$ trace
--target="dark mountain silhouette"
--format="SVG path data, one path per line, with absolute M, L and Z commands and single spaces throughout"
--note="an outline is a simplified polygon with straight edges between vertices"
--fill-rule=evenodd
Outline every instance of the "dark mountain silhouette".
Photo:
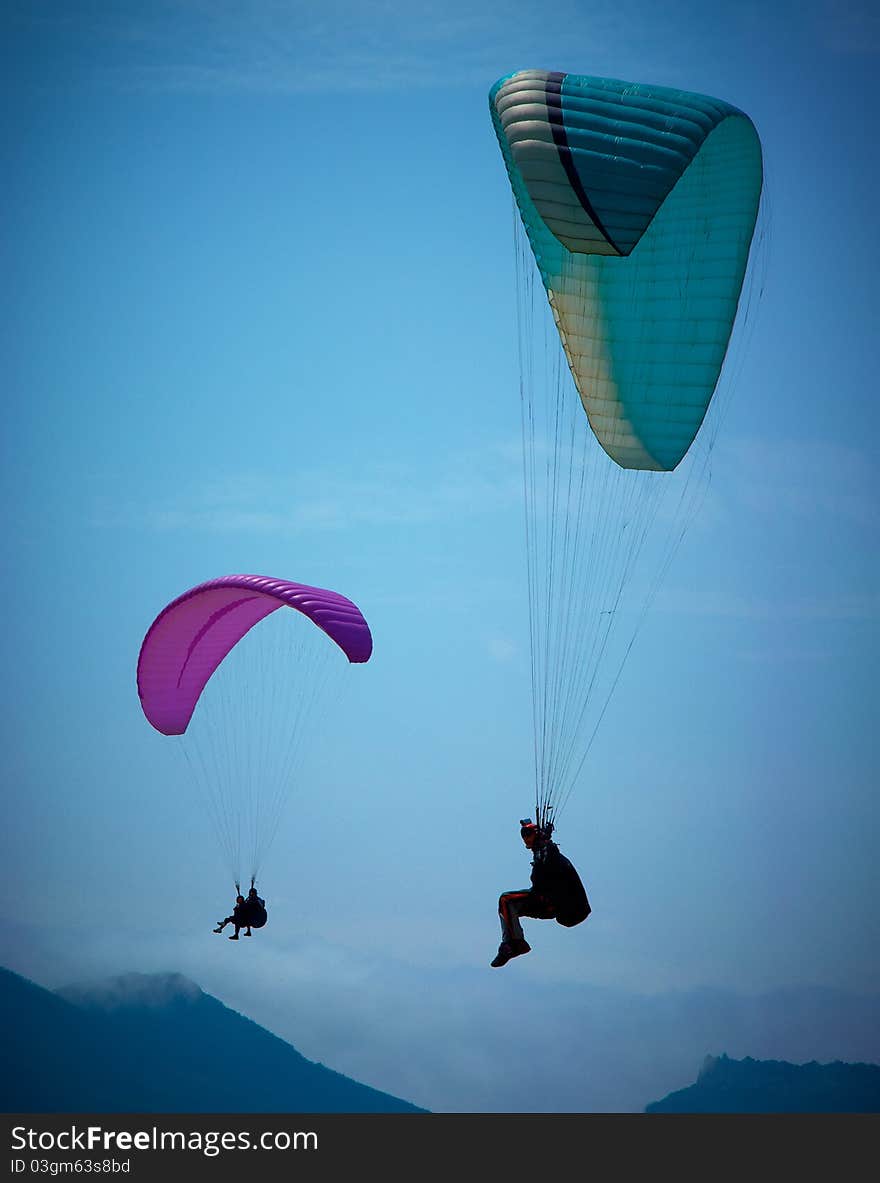
M 0 969 L 0 1004 L 4 1018 L 4 1070 L 0 1077 L 0 1100 L 4 1112 L 343 1112 L 347 1113 L 426 1112 L 405 1101 L 359 1083 L 303 1057 L 292 1046 L 218 1001 L 181 975 L 126 975 L 91 987 L 72 987 L 53 993 L 5 969 Z
M 695 1083 L 646 1106 L 646 1113 L 880 1113 L 880 1065 L 842 1062 L 794 1064 L 783 1061 L 763 1061 L 747 1058 L 737 1061 L 722 1055 L 718 1057 L 707 1056 Z

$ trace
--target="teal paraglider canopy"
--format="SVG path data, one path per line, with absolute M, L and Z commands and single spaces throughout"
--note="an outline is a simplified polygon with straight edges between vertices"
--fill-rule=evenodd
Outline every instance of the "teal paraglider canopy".
M 671 88 L 552 71 L 522 70 L 500 79 L 490 90 L 490 111 L 515 202 L 520 379 L 537 823 L 547 826 L 577 784 L 645 614 L 705 491 L 715 422 L 704 445 L 698 439 L 722 377 L 744 287 L 763 185 L 762 145 L 750 117 L 724 100 Z M 541 315 L 537 293 L 546 296 L 553 319 Z M 639 734 L 639 720 L 632 719 L 627 733 Z M 531 281 L 536 265 L 542 287 Z
M 544 283 L 568 363 L 593 430 L 602 447 L 623 468 L 672 470 L 680 463 L 700 428 L 720 373 L 737 310 L 763 183 L 760 141 L 749 117 L 728 103 L 695 93 L 584 76 L 526 69 L 499 81 L 489 94 L 492 117 L 518 207 Z

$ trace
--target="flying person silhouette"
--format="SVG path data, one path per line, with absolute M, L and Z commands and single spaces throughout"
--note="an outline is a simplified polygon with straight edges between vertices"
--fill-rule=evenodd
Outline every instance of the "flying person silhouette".
M 533 854 L 531 877 L 532 888 L 505 892 L 500 896 L 498 906 L 502 936 L 497 955 L 490 964 L 494 967 L 502 967 L 513 958 L 530 952 L 531 947 L 525 940 L 520 918 L 553 919 L 567 927 L 573 927 L 587 918 L 591 911 L 586 892 L 575 868 L 551 839 L 553 823 L 540 828 L 530 818 L 520 819 L 520 834 L 525 845 Z
M 246 899 L 241 895 L 239 885 L 236 883 L 237 894 L 236 901 L 232 914 L 217 923 L 214 933 L 221 933 L 224 927 L 230 923 L 234 925 L 235 931 L 228 939 L 238 941 L 241 928 L 245 930 L 244 935 L 248 937 L 252 936 L 252 928 L 261 928 L 267 923 L 267 913 L 265 901 L 257 893 L 253 879 Z

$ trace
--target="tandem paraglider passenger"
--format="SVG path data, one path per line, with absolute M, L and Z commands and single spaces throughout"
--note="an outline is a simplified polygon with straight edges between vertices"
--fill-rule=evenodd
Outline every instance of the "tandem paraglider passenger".
M 233 924 L 236 931 L 227 939 L 238 940 L 241 928 L 245 930 L 244 935 L 248 937 L 252 936 L 252 928 L 261 928 L 267 923 L 267 913 L 264 899 L 257 894 L 255 886 L 252 884 L 246 899 L 241 894 L 237 894 L 235 906 L 231 915 L 218 922 L 217 926 L 213 931 L 219 934 L 227 924 Z
M 531 947 L 525 940 L 520 918 L 554 919 L 565 927 L 573 927 L 586 919 L 591 911 L 586 892 L 574 866 L 560 851 L 551 838 L 553 823 L 540 827 L 528 818 L 520 821 L 520 834 L 525 845 L 533 854 L 530 889 L 506 892 L 500 896 L 498 909 L 501 923 L 502 939 L 496 956 L 490 964 L 494 967 L 502 967 L 513 958 L 530 952 Z
M 218 921 L 217 926 L 213 931 L 219 934 L 229 924 L 233 924 L 235 928 L 235 932 L 228 938 L 231 940 L 238 940 L 240 928 L 247 927 L 246 935 L 251 936 L 250 926 L 246 924 L 244 913 L 245 913 L 245 899 L 240 893 L 236 897 L 236 902 L 232 914 L 222 920 Z

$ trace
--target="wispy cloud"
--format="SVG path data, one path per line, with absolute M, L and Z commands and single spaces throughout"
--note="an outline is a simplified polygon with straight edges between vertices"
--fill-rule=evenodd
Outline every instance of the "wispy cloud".
M 875 529 L 880 528 L 880 493 L 876 465 L 866 450 L 818 440 L 790 441 L 778 440 L 742 439 L 730 444 L 738 474 L 737 487 L 739 500 L 748 508 L 773 515 L 820 516 Z
M 750 595 L 735 595 L 724 591 L 703 593 L 693 591 L 668 589 L 659 593 L 656 605 L 658 610 L 696 616 L 736 618 L 758 621 L 814 621 L 871 620 L 880 619 L 880 594 L 843 592 L 773 598 Z
M 499 662 L 504 663 L 510 662 L 517 657 L 519 650 L 517 645 L 510 639 L 503 637 L 495 637 L 489 639 L 487 647 L 490 655 L 493 659 Z
M 776 646 L 753 649 L 741 650 L 736 654 L 740 661 L 775 669 L 785 665 L 798 665 L 809 666 L 835 661 L 840 662 L 841 652 L 831 648 L 812 645 L 805 645 L 801 647 L 785 646 Z
M 872 621 L 880 617 L 880 583 L 876 561 L 880 523 L 880 489 L 874 464 L 865 449 L 819 441 L 740 439 L 727 443 L 722 480 L 712 486 L 698 525 L 713 532 L 736 530 L 758 531 L 765 548 L 758 567 L 743 571 L 741 579 L 704 588 L 681 586 L 674 578 L 660 590 L 654 606 L 659 611 L 686 615 L 770 622 Z M 827 647 L 811 645 L 810 660 L 818 660 Z M 808 651 L 798 646 L 799 660 Z
M 43 33 L 63 36 L 88 30 L 88 52 L 95 60 L 94 80 L 102 85 L 172 91 L 220 91 L 292 93 L 453 86 L 494 79 L 499 58 L 521 66 L 515 46 L 541 44 L 546 35 L 546 21 L 540 8 L 520 2 L 472 4 L 434 0 L 385 0 L 367 5 L 354 0 L 163 0 L 150 5 L 124 0 L 111 6 L 74 5 L 40 17 Z M 583 32 L 586 24 L 595 44 L 605 40 L 609 27 L 616 29 L 622 20 L 614 9 L 587 16 L 564 2 L 556 7 L 556 21 L 565 23 L 567 7 Z
M 150 509 L 108 501 L 93 513 L 92 522 L 97 526 L 208 533 L 255 533 L 288 535 L 308 531 L 343 530 L 358 527 L 412 526 L 484 516 L 502 508 L 517 506 L 522 493 L 519 473 L 507 444 L 500 444 L 495 448 L 448 457 L 442 469 L 429 470 L 403 464 L 373 466 L 354 479 L 348 471 L 301 471 L 295 478 L 238 474 L 223 481 L 188 489 L 179 500 Z

